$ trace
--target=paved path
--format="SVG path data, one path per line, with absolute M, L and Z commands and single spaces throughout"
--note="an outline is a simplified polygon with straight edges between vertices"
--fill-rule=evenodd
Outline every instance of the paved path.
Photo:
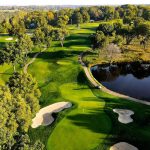
M 27 72 L 28 66 L 33 63 L 38 55 L 42 52 L 46 50 L 46 48 L 43 49 L 43 50 L 35 54 L 33 58 L 24 66 L 23 72 L 26 74 Z
M 101 90 L 112 95 L 122 98 L 130 100 L 136 102 L 141 103 L 146 105 L 150 105 L 150 102 L 142 100 L 137 99 L 132 97 L 121 94 L 118 93 L 110 90 L 105 87 L 94 78 L 90 70 L 91 69 L 87 67 L 84 63 L 82 59 L 82 58 L 85 53 L 84 52 L 80 54 L 78 58 L 79 63 L 81 64 L 88 79 L 93 86 L 99 88 L 100 86 L 100 90 Z

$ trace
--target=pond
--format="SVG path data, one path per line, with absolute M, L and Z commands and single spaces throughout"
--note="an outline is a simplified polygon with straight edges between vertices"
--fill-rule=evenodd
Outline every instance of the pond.
M 146 63 L 143 63 L 136 62 L 132 63 L 127 63 L 108 65 L 109 64 L 103 65 L 98 65 L 91 67 L 91 71 L 96 80 L 98 81 L 107 88 L 115 92 L 126 95 L 143 100 L 150 101 L 150 64 Z

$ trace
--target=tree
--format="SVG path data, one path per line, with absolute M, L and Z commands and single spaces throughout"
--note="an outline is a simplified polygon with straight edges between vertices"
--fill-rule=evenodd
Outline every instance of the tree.
M 2 32 L 6 33 L 11 29 L 11 25 L 8 20 L 4 19 L 1 24 L 1 28 L 2 27 L 4 31 Z
M 23 53 L 24 58 L 23 56 L 24 65 L 27 60 L 27 56 L 30 51 L 31 53 L 31 51 L 33 47 L 33 43 L 30 37 L 31 36 L 26 35 L 28 34 L 22 34 L 24 35 L 20 35 L 18 38 L 18 42 L 17 40 L 18 45 L 17 43 L 18 48 L 21 52 L 22 53 Z
M 83 22 L 86 23 L 90 21 L 90 16 L 86 10 L 82 10 L 81 13 L 83 18 Z
M 142 17 L 137 17 L 133 19 L 134 26 L 136 29 L 137 26 L 145 21 Z
M 146 6 L 143 11 L 143 15 L 142 15 L 144 19 L 150 21 L 150 8 L 146 8 Z
M 48 11 L 47 14 L 47 18 L 49 23 L 50 22 L 55 19 L 53 18 L 55 17 L 53 12 L 52 11 Z
M 119 45 L 117 46 L 121 46 L 123 43 L 123 37 L 119 35 L 116 35 L 114 41 L 113 39 L 113 43 Z
M 41 143 L 38 139 L 33 146 L 31 147 L 33 147 L 32 150 L 43 150 L 45 146 L 44 147 L 43 143 Z
M 119 22 L 115 22 L 113 23 L 114 29 L 113 33 L 115 31 L 116 34 L 119 34 L 120 30 L 123 26 L 123 23 L 118 21 Z
M 110 64 L 112 63 L 113 58 L 116 58 L 121 56 L 121 52 L 120 48 L 116 45 L 112 43 L 108 45 L 107 46 L 104 51 L 105 51 L 105 55 L 108 60 L 109 60 Z
M 18 18 L 19 17 L 14 17 L 12 18 L 11 18 L 9 22 L 10 22 L 11 26 L 12 27 L 8 29 L 9 34 L 12 35 L 16 35 L 16 36 L 25 34 L 26 30 L 25 25 L 23 20 Z
M 36 141 L 34 145 L 31 144 L 29 137 L 27 134 L 30 124 L 31 126 L 31 121 L 39 109 L 38 99 L 40 94 L 38 89 L 37 88 L 37 83 L 32 79 L 30 75 L 24 75 L 24 77 L 23 78 L 23 74 L 15 73 L 9 80 L 8 84 L 4 86 L 0 86 L 0 110 L 1 108 L 0 114 L 0 118 L 1 122 L 0 127 L 0 149 L 7 150 L 43 150 L 44 146 L 40 141 Z
M 53 29 L 53 27 L 47 24 L 45 25 L 41 28 L 41 31 L 44 33 L 45 37 L 51 36 L 51 33 Z M 39 33 L 41 34 L 43 33 L 41 33 Z M 44 35 L 42 35 L 42 36 L 43 36 Z
M 119 13 L 116 9 L 114 12 L 114 19 L 119 19 L 120 17 Z
M 61 29 L 61 28 L 55 31 L 55 38 L 56 36 L 58 41 L 59 40 L 62 47 L 63 47 L 64 43 L 64 41 L 67 35 L 68 35 L 68 31 L 65 29 Z
M 114 31 L 114 27 L 112 23 L 102 23 L 98 25 L 100 26 L 96 29 L 99 31 L 101 31 L 106 35 L 112 35 L 112 34 Z
M 146 23 L 140 23 L 135 29 L 136 35 L 138 38 L 139 36 L 141 40 L 140 41 L 140 45 L 143 45 L 145 50 L 146 44 L 147 44 L 150 37 L 150 24 Z
M 33 39 L 34 43 L 40 45 L 44 42 L 44 38 L 45 36 L 44 32 L 42 32 L 41 28 L 37 28 L 34 33 L 34 35 Z
M 114 18 L 114 14 L 115 10 L 114 7 L 110 6 L 105 6 L 104 9 L 104 19 L 107 20 L 112 20 Z M 117 15 L 117 17 L 118 17 L 118 16 Z
M 50 47 L 52 42 L 52 38 L 48 36 L 46 37 L 45 38 L 45 42 L 43 43 L 47 46 L 45 47 Z
M 18 136 L 18 133 L 22 133 L 27 132 L 29 127 L 31 123 L 31 112 L 29 107 L 21 97 L 18 93 L 17 95 L 11 93 L 8 87 L 6 86 L 1 86 L 0 89 L 0 107 L 2 111 L 0 113 L 1 122 L 0 135 L 0 145 L 2 149 L 11 149 L 16 142 L 17 142 L 15 138 Z
M 21 49 L 19 49 L 18 44 L 19 43 L 9 43 L 6 45 L 7 46 L 3 48 L 3 51 L 2 49 L 0 54 L 1 60 L 1 64 L 6 63 L 4 62 L 9 63 L 11 63 L 13 65 L 14 71 L 15 73 L 16 69 L 16 65 L 19 64 L 21 65 L 23 63 L 24 55 L 21 51 Z
M 148 23 L 141 23 L 135 28 L 136 34 L 137 36 L 141 36 L 139 35 L 144 36 L 148 36 L 150 33 L 150 24 Z
M 37 20 L 37 26 L 38 28 L 42 28 L 44 26 L 48 24 L 48 21 L 47 21 L 45 16 L 41 14 L 40 15 Z
M 15 114 L 13 113 L 14 105 L 15 105 L 12 96 L 8 87 L 6 86 L 0 86 L 0 110 L 1 108 L 0 114 L 0 118 L 1 122 L 0 127 L 0 148 L 3 149 L 11 147 L 14 142 L 14 140 L 13 138 L 16 134 L 18 126 L 17 122 L 15 118 Z
M 137 14 L 138 10 L 136 5 L 132 5 L 126 4 L 128 5 L 122 5 L 121 7 L 123 8 L 124 12 L 124 17 L 127 17 L 132 18 L 137 17 Z
M 123 20 L 124 25 L 125 24 L 129 24 L 130 25 L 133 19 L 131 17 L 127 16 L 125 16 Z
M 69 17 L 66 15 L 62 16 L 59 16 L 57 20 L 57 26 L 61 28 L 66 28 L 66 26 L 69 20 Z
M 41 141 L 39 140 L 35 141 L 34 145 L 33 143 L 32 145 L 29 137 L 27 133 L 23 134 L 20 134 L 19 137 L 18 135 L 16 140 L 17 142 L 13 145 L 12 150 L 44 150 L 44 146 L 45 147 Z
M 49 25 L 46 25 L 41 28 L 41 31 L 40 31 L 41 33 L 40 33 L 43 37 L 42 37 L 43 39 L 39 39 L 39 41 L 42 41 L 40 43 L 42 43 L 47 46 L 46 47 L 50 47 L 52 42 L 52 37 L 51 36 L 52 36 L 52 31 L 53 31 L 53 29 L 52 26 Z M 42 32 L 44 32 L 42 33 Z M 37 34 L 37 35 L 39 35 Z M 44 34 L 43 34 L 44 33 Z M 43 35 L 44 35 L 44 36 Z
M 80 24 L 83 23 L 83 18 L 81 13 L 79 12 L 74 12 L 73 17 L 72 18 L 74 23 L 77 24 L 77 27 L 80 28 Z
M 103 18 L 102 14 L 103 14 L 101 10 L 97 7 L 93 6 L 94 7 L 90 7 L 88 12 L 90 16 L 90 19 L 97 20 L 101 18 L 102 16 Z
M 102 31 L 97 31 L 99 32 L 95 32 L 97 33 L 91 36 L 91 40 L 93 45 L 93 49 L 98 48 L 104 48 L 108 43 L 108 39 L 104 34 Z
M 1 25 L 3 24 L 0 24 L 0 33 L 6 33 L 7 31 L 8 30 Z
M 19 35 L 17 42 L 12 43 L 8 43 L 0 52 L 0 56 L 1 60 L 0 63 L 2 64 L 6 62 L 7 63 L 11 63 L 13 65 L 14 71 L 15 73 L 16 69 L 16 65 L 18 64 L 22 66 L 26 63 L 27 58 L 27 54 L 31 51 L 33 47 L 33 43 L 28 35 L 24 34 L 23 35 Z
M 20 73 L 17 72 L 13 74 L 14 75 L 10 77 L 8 83 L 7 83 L 10 89 L 11 93 L 15 94 L 17 93 L 21 95 L 21 96 L 29 106 L 31 110 L 32 114 L 32 116 L 33 118 L 35 114 L 39 109 L 39 101 L 38 99 L 40 98 L 41 94 L 39 89 L 38 88 L 37 82 L 35 80 L 30 74 Z
M 126 39 L 126 45 L 129 45 L 134 38 L 135 38 L 136 34 L 135 29 L 131 26 L 124 26 L 120 29 L 119 34 L 122 36 L 124 36 L 122 37 Z
M 116 9 L 119 13 L 120 18 L 123 18 L 124 16 L 124 9 L 123 8 L 119 6 L 119 7 L 116 8 Z

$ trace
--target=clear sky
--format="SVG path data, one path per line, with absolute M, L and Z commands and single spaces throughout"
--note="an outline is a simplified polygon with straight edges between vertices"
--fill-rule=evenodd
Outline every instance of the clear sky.
M 150 4 L 150 0 L 0 0 L 0 6 L 17 5 L 112 5 L 129 4 Z

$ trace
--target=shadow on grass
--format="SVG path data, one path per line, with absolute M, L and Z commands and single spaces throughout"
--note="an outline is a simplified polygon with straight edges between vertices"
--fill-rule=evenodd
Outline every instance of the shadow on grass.
M 60 51 L 48 52 L 41 52 L 41 54 L 37 56 L 37 58 L 48 59 L 57 59 L 71 57 L 78 55 L 82 52 L 78 51 L 68 51 L 58 50 Z M 29 56 L 31 58 L 33 58 L 36 53 L 37 52 L 33 53 L 30 53 Z
M 77 76 L 77 81 L 79 85 L 82 85 L 85 84 L 83 85 L 87 84 L 87 80 L 85 76 L 85 74 L 83 70 L 79 71 L 79 72 Z
M 0 42 L 0 48 L 2 48 L 6 47 L 6 44 L 8 43 L 4 42 Z
M 80 40 L 81 38 L 81 41 L 84 37 L 84 39 L 89 37 L 91 35 L 88 33 L 80 33 L 76 34 L 71 34 L 70 36 L 66 37 L 66 41 L 71 40 Z
M 69 41 L 65 43 L 64 42 L 64 46 L 68 48 L 74 46 L 86 46 L 84 45 L 89 46 L 91 45 L 89 40 L 88 42 L 87 39 L 80 39 L 82 40 Z M 58 44 L 57 46 L 59 46 Z
M 105 120 L 105 118 L 106 114 L 102 111 L 104 110 L 96 109 L 88 109 L 88 110 L 83 108 L 83 113 L 81 112 L 80 114 L 69 116 L 67 116 L 68 119 L 72 121 L 72 123 L 78 126 L 82 126 L 84 128 L 91 130 L 92 132 L 101 133 L 108 134 L 110 126 L 111 125 L 107 122 L 108 123 L 104 122 L 108 120 Z
M 14 73 L 0 73 L 0 75 L 12 75 Z
M 96 33 L 96 27 L 91 27 L 87 28 L 89 27 L 85 27 L 81 29 L 89 30 L 94 32 L 95 31 Z
M 5 33 L 0 33 L 0 36 L 5 36 L 3 37 L 8 36 L 10 35 Z
M 83 113 L 81 112 L 80 114 L 69 116 L 66 117 L 70 120 L 71 120 L 71 122 L 77 126 L 79 126 L 83 128 L 91 131 L 92 132 L 96 132 L 94 133 L 105 135 L 109 135 L 107 138 L 100 137 L 101 142 L 97 147 L 92 150 L 105 150 L 111 146 L 112 145 L 112 141 L 114 141 L 114 136 L 111 136 L 110 137 L 109 133 L 111 129 L 111 123 L 109 119 L 103 110 L 99 109 L 92 109 L 84 110 L 83 108 Z

